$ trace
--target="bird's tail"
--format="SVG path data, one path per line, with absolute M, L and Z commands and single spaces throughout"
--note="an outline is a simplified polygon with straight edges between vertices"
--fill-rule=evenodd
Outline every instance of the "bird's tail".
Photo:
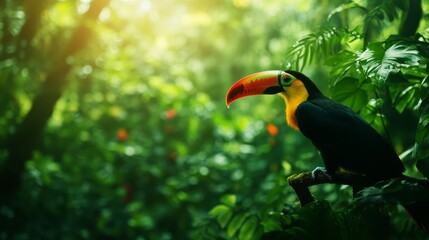
M 428 233 L 429 233 L 429 202 L 427 201 L 419 201 L 411 204 L 403 205 L 404 208 L 415 222 L 416 222 L 418 226 Z
M 424 197 L 414 202 L 411 202 L 406 204 L 402 204 L 404 208 L 408 213 L 412 219 L 416 222 L 418 226 L 424 230 L 425 232 L 429 233 L 429 201 L 428 197 Z M 402 178 L 409 181 L 414 182 L 423 187 L 429 190 L 429 180 L 427 179 L 417 179 L 406 176 L 403 176 Z

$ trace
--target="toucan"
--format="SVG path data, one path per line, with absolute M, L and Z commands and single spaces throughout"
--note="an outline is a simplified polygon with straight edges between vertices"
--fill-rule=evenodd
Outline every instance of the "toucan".
M 311 172 L 314 179 L 317 172 L 321 172 L 331 180 L 336 171 L 347 171 L 362 174 L 375 183 L 379 181 L 395 178 L 402 177 L 405 170 L 404 166 L 391 144 L 360 116 L 350 108 L 323 95 L 313 81 L 302 73 L 291 70 L 270 70 L 252 74 L 242 78 L 232 85 L 226 95 L 226 104 L 229 108 L 231 103 L 238 99 L 249 96 L 264 94 L 278 94 L 284 99 L 286 106 L 285 112 L 287 124 L 293 129 L 299 131 L 310 140 L 319 151 L 325 167 L 317 167 Z M 429 217 L 418 212 L 418 209 L 405 208 L 421 227 L 427 231 L 429 230 Z M 429 209 L 429 205 L 425 204 L 426 208 Z

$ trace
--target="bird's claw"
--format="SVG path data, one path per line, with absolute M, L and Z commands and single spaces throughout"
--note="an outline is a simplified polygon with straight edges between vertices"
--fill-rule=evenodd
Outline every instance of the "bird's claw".
M 316 167 L 311 173 L 313 181 L 314 180 L 316 179 L 316 175 L 319 171 L 320 172 L 324 175 L 330 180 L 332 180 L 332 176 L 327 172 L 326 168 L 322 167 Z

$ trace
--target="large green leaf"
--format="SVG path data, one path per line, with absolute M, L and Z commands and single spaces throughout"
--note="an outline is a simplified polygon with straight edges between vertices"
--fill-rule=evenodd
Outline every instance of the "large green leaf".
M 343 103 L 351 108 L 356 111 L 361 111 L 362 107 L 366 105 L 368 98 L 366 91 L 362 89 L 357 79 L 349 77 L 345 77 L 336 83 L 332 91 L 332 98 Z
M 237 239 L 241 240 L 245 240 L 252 239 L 252 237 L 257 228 L 258 224 L 258 222 L 256 218 L 254 217 L 249 217 L 243 225 L 240 231 L 239 238 Z
M 364 52 L 359 55 L 358 60 L 366 75 L 375 83 L 384 83 L 391 73 L 392 74 L 399 72 L 402 68 L 406 68 L 419 66 L 420 57 L 419 53 L 414 45 L 409 45 L 404 42 L 399 42 L 394 44 L 385 50 L 385 48 L 383 43 L 378 42 L 370 44 Z
M 389 76 L 389 83 L 388 87 L 391 99 L 392 99 L 393 105 L 399 113 L 402 113 L 406 108 L 413 109 L 418 101 L 420 97 L 419 91 L 421 87 L 419 82 L 412 79 L 408 78 L 401 72 L 400 73 Z
M 358 57 L 357 53 L 350 51 L 346 50 L 342 50 L 344 51 L 341 51 L 337 54 L 332 56 L 327 59 L 327 65 L 332 67 L 330 74 L 334 79 L 333 85 L 334 85 L 344 77 L 344 76 L 352 74 L 356 69 L 357 64 L 356 63 L 356 58 Z
M 217 206 L 213 208 L 210 212 L 211 215 L 216 218 L 221 227 L 224 228 L 227 224 L 232 216 L 232 212 L 230 208 L 224 205 L 217 205 Z
M 232 237 L 240 228 L 242 226 L 248 215 L 249 214 L 243 213 L 237 215 L 233 218 L 228 226 L 227 230 L 228 236 Z
M 388 122 L 388 120 L 385 115 L 381 113 L 381 108 L 383 105 L 383 100 L 379 98 L 380 99 L 370 99 L 365 107 L 359 113 L 361 117 L 362 117 L 380 133 L 385 135 L 385 127 Z

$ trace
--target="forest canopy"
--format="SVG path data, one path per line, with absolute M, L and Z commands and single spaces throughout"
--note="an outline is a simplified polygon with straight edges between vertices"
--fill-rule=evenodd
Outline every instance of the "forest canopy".
M 387 237 L 423 239 L 427 236 L 409 217 L 399 203 L 422 195 L 421 190 L 396 181 L 380 183 L 355 200 L 349 186 L 330 184 L 314 186 L 311 191 L 318 201 L 303 207 L 299 206 L 297 196 L 286 180 L 290 175 L 311 170 L 323 164 L 320 155 L 310 141 L 285 123 L 284 104 L 280 97 L 262 96 L 235 102 L 229 110 L 225 104 L 225 94 L 235 81 L 251 73 L 275 69 L 292 69 L 301 71 L 312 78 L 325 95 L 348 106 L 358 113 L 391 143 L 404 164 L 408 176 L 418 178 L 429 177 L 429 3 L 421 0 L 292 0 L 226 0 L 214 1 L 186 0 L 52 0 L 24 1 L 0 0 L 0 195 L 0 239 L 307 239 L 315 236 L 333 239 L 378 239 Z

